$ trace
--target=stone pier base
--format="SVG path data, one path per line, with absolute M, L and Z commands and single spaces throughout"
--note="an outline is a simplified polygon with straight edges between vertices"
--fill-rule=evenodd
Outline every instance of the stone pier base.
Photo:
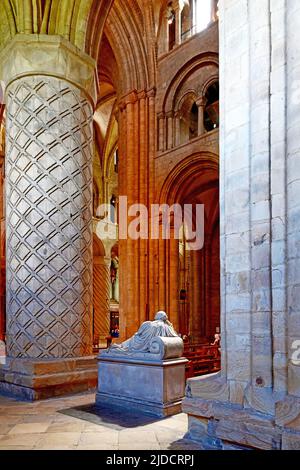
M 183 411 L 188 414 L 188 438 L 194 441 L 200 442 L 205 449 L 218 449 L 220 450 L 240 448 L 253 448 L 267 450 L 277 450 L 281 448 L 281 434 L 272 417 L 251 411 L 229 403 L 197 399 L 198 398 L 190 399 L 186 398 L 183 403 Z
M 217 449 L 221 450 L 238 449 L 285 450 L 300 450 L 300 398 L 289 396 L 276 397 L 274 393 L 261 389 L 245 389 L 240 398 L 240 404 L 231 402 L 227 382 L 221 378 L 218 373 L 213 376 L 204 376 L 200 378 L 189 379 L 186 388 L 186 396 L 182 404 L 182 411 L 188 414 L 188 433 L 185 437 L 199 443 L 206 449 Z
M 97 360 L 92 356 L 88 357 L 47 360 L 18 359 L 7 358 L 5 365 L 0 366 L 0 393 L 7 394 L 20 399 L 34 401 L 59 396 L 95 390 L 97 385 Z
M 181 412 L 181 406 L 185 391 L 185 366 L 188 361 L 184 358 L 152 361 L 124 358 L 117 358 L 99 356 L 99 376 L 98 391 L 96 397 L 96 404 L 100 406 L 104 404 L 114 407 L 119 407 L 149 414 L 160 417 L 170 416 Z

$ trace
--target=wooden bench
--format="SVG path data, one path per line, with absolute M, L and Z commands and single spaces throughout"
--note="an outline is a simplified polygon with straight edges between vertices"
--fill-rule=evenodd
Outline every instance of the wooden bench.
M 220 359 L 212 358 L 204 358 L 201 356 L 197 357 L 194 357 L 190 359 L 186 367 L 186 378 L 189 378 L 216 372 L 220 370 Z
M 184 355 L 189 361 L 186 367 L 186 378 L 190 378 L 196 376 L 203 375 L 216 372 L 220 370 L 220 345 L 202 344 L 192 344 L 185 347 Z

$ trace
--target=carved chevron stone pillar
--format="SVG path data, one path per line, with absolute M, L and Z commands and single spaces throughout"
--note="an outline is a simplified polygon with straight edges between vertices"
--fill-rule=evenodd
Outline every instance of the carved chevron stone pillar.
M 14 40 L 0 58 L 7 87 L 6 98 L 7 111 L 6 134 L 6 186 L 7 298 L 7 360 L 2 388 L 32 399 L 45 397 L 88 388 L 96 382 L 96 371 L 92 357 L 91 319 L 92 309 L 92 179 L 94 64 L 92 59 L 81 54 L 66 41 L 56 37 L 40 38 L 33 36 L 22 36 Z

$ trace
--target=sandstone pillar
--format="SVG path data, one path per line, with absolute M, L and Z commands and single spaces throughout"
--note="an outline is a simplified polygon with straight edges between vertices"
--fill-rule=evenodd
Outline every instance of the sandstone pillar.
M 297 44 L 297 32 L 300 26 L 300 5 L 296 2 L 286 2 L 282 0 L 260 0 L 258 16 L 256 2 L 241 0 L 231 3 L 221 0 L 220 5 L 220 54 L 222 75 L 221 86 L 221 118 L 223 122 L 221 134 L 220 212 L 221 218 L 221 281 L 222 303 L 221 310 L 222 372 L 210 378 L 201 378 L 189 383 L 184 408 L 189 414 L 189 435 L 200 440 L 206 445 L 227 448 L 225 441 L 265 449 L 300 449 L 300 411 L 299 312 L 299 236 L 300 230 L 299 207 L 299 134 L 300 124 L 298 82 L 300 66 L 300 56 Z M 234 93 L 237 88 L 245 90 L 245 99 L 241 102 L 239 94 Z M 233 17 L 239 17 L 239 25 L 231 23 Z
M 211 326 L 213 314 L 212 309 L 212 267 L 211 263 L 212 259 L 211 248 L 211 234 L 206 238 L 204 254 L 205 252 L 205 271 L 204 278 L 205 300 L 205 311 L 203 312 L 205 324 L 205 336 L 212 336 L 215 332 L 213 331 Z
M 181 43 L 181 8 L 179 0 L 174 8 L 175 14 L 175 43 L 176 45 L 180 45 Z
M 179 320 L 178 316 L 179 306 L 179 240 L 174 238 L 174 234 L 175 232 L 174 227 L 171 226 L 170 233 L 170 240 L 167 240 L 168 250 L 168 256 L 166 268 L 166 272 L 169 278 L 168 281 L 168 299 L 167 310 L 170 320 L 173 324 L 176 331 L 179 327 Z
M 180 114 L 178 111 L 175 115 L 175 146 L 179 146 L 181 142 L 180 129 Z
M 159 137 L 159 141 L 158 150 L 161 152 L 163 152 L 165 148 L 165 136 L 164 138 L 165 131 L 164 126 L 165 128 L 165 118 L 163 113 L 160 113 L 158 116 L 158 121 Z
M 164 52 L 167 53 L 169 52 L 169 13 L 168 9 L 167 9 L 163 19 L 164 33 Z
M 4 369 L 4 382 L 1 387 L 24 397 L 34 399 L 87 388 L 96 382 L 96 371 L 91 359 L 92 275 L 92 200 L 93 101 L 95 97 L 94 78 L 95 62 L 61 38 L 19 35 L 5 48 L 0 57 L 2 73 L 7 85 L 6 96 L 6 222 L 7 276 L 7 363 Z
M 121 275 L 120 280 L 120 334 L 122 339 L 129 337 L 133 334 L 137 324 L 139 324 L 139 316 L 140 314 L 138 292 L 138 265 L 139 259 L 138 240 L 134 240 L 126 234 L 124 239 L 121 238 L 119 242 Z M 125 179 L 120 182 L 120 196 L 127 196 L 128 208 L 138 202 L 139 171 L 137 171 L 138 165 L 138 109 L 138 102 L 136 93 L 132 92 L 125 97 L 123 112 L 124 114 L 122 124 L 125 126 L 126 138 L 124 145 L 123 163 L 121 158 L 120 165 L 124 166 L 124 171 Z M 128 217 L 128 224 L 132 221 L 132 217 Z M 122 127 L 119 134 L 122 135 Z
M 200 136 L 204 134 L 205 133 L 204 120 L 204 119 L 205 99 L 201 97 L 201 98 L 196 101 L 196 105 L 198 106 L 198 136 Z
M 94 337 L 103 341 L 110 334 L 110 267 L 111 261 L 110 257 L 96 256 L 93 260 L 93 302 L 94 314 L 93 312 L 94 324 L 93 333 Z
M 201 251 L 192 250 L 190 253 L 191 261 L 191 280 L 190 291 L 191 303 L 190 301 L 191 309 L 190 315 L 191 319 L 191 333 L 193 342 L 197 343 L 202 335 L 201 318 L 203 314 L 202 309 L 202 294 L 201 290 L 203 279 L 202 280 L 201 259 Z
M 149 174 L 148 197 L 148 203 L 149 205 L 154 202 L 155 186 L 155 159 L 157 155 L 157 145 L 156 112 L 156 89 L 154 87 L 148 91 L 148 121 L 149 133 L 148 137 L 149 153 Z M 148 297 L 148 317 L 145 319 L 152 319 L 153 315 L 156 311 L 157 300 L 156 291 L 156 259 L 155 257 L 156 253 L 155 249 L 156 245 L 156 240 L 148 239 L 148 251 L 147 255 L 148 263 L 148 284 L 147 282 L 148 289 L 147 293 Z M 151 227 L 152 217 L 150 214 L 149 221 Z
M 166 114 L 167 124 L 167 149 L 171 149 L 173 146 L 173 111 L 171 111 Z
M 121 150 L 119 184 L 120 196 L 127 196 L 128 209 L 137 204 L 142 204 L 149 209 L 152 196 L 152 186 L 150 178 L 150 167 L 153 163 L 153 149 L 156 129 L 155 122 L 155 89 L 139 92 L 133 91 L 126 95 L 120 104 L 121 115 L 120 122 L 120 132 Z M 121 339 L 127 338 L 135 333 L 138 326 L 149 317 L 153 318 L 155 312 L 150 309 L 150 300 L 149 291 L 152 285 L 153 269 L 149 254 L 151 244 L 146 233 L 133 240 L 128 234 L 119 232 L 120 278 L 120 327 Z M 128 217 L 128 227 L 138 216 L 138 211 L 134 210 Z M 147 225 L 151 214 L 150 210 L 144 221 Z

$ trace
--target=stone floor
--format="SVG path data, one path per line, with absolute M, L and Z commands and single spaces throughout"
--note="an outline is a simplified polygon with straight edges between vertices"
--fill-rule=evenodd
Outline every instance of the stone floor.
M 9 398 L 0 396 L 0 450 L 133 450 L 201 450 L 200 446 L 184 439 L 187 428 L 187 415 L 181 414 L 163 419 L 159 419 L 135 413 L 105 408 L 95 409 L 94 404 L 95 398 L 94 393 L 70 397 L 54 399 L 32 403 L 25 403 Z

